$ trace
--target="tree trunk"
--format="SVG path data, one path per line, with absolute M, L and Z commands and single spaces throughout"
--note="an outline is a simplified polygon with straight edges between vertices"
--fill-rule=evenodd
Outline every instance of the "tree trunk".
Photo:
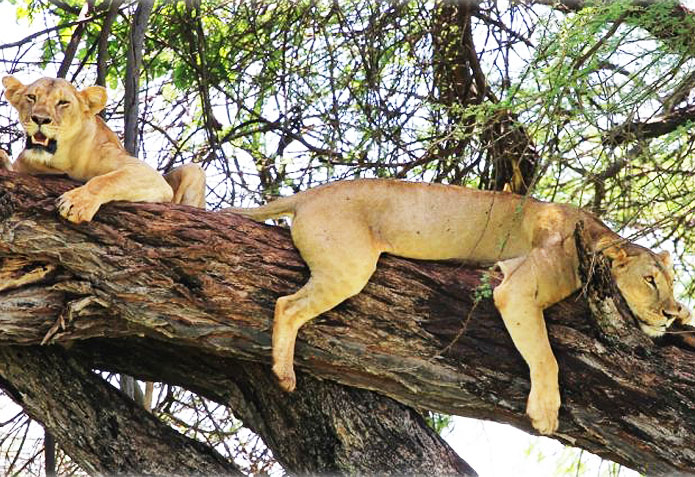
M 438 93 L 438 102 L 447 107 L 445 115 L 448 133 L 446 139 L 439 142 L 437 156 L 448 159 L 442 163 L 450 163 L 453 167 L 466 162 L 460 159 L 467 156 L 466 148 L 471 140 L 475 118 L 464 111 L 467 106 L 480 104 L 486 99 L 495 104 L 499 102 L 489 87 L 474 46 L 472 19 L 478 9 L 478 1 L 453 2 L 444 0 L 435 3 L 432 37 L 433 49 L 433 81 Z M 480 138 L 487 157 L 488 164 L 484 166 L 481 178 L 481 189 L 502 190 L 507 186 L 510 191 L 524 195 L 531 189 L 535 180 L 539 158 L 531 138 L 515 115 L 509 109 L 500 109 L 486 119 Z M 466 174 L 465 169 L 453 175 L 454 181 L 461 182 Z M 441 180 L 449 171 L 437 175 Z M 408 168 L 400 173 L 404 178 Z
M 421 416 L 409 407 L 370 391 L 347 387 L 330 381 L 322 381 L 300 372 L 298 390 L 290 394 L 284 392 L 278 387 L 268 365 L 211 355 L 197 350 L 159 341 L 136 339 L 96 339 L 77 343 L 68 353 L 78 360 L 91 363 L 97 368 L 131 374 L 143 379 L 160 380 L 190 389 L 201 395 L 230 407 L 246 426 L 262 437 L 286 470 L 299 474 L 340 474 L 417 475 L 475 475 L 474 471 L 453 452 L 426 424 Z
M 58 347 L 22 347 L 2 346 L 0 350 L 0 384 L 31 417 L 43 423 L 60 444 L 65 452 L 85 470 L 94 475 L 115 474 L 194 475 L 243 475 L 236 467 L 207 446 L 182 435 L 160 422 L 142 408 L 110 386 L 83 364 L 66 356 Z
M 130 29 L 125 80 L 124 109 L 124 147 L 132 156 L 138 157 L 138 104 L 140 72 L 142 65 L 143 44 L 149 18 L 154 4 L 154 0 L 141 0 L 137 5 Z
M 193 390 L 223 393 L 222 399 L 244 403 L 259 416 L 286 411 L 277 402 L 292 402 L 300 396 L 250 397 L 226 383 L 248 373 L 247 381 L 260 381 L 253 370 L 258 367 L 239 360 L 269 363 L 272 310 L 277 297 L 294 291 L 307 279 L 307 269 L 292 246 L 287 230 L 254 223 L 233 214 L 203 211 L 169 204 L 111 204 L 103 207 L 91 224 L 75 225 L 57 219 L 53 199 L 71 185 L 65 179 L 24 177 L 0 171 L 0 257 L 14 257 L 0 267 L 12 276 L 5 283 L 19 283 L 18 275 L 40 281 L 0 292 L 0 344 L 39 344 L 60 314 L 66 329 L 57 328 L 49 341 L 63 344 L 77 343 L 72 352 L 98 359 L 101 367 L 152 379 L 168 374 L 161 362 L 176 369 L 188 360 L 211 368 L 209 385 L 199 383 L 209 374 L 200 372 L 167 377 Z M 418 408 L 507 422 L 530 431 L 523 411 L 529 387 L 527 369 L 511 342 L 481 280 L 485 272 L 450 263 L 419 262 L 384 256 L 367 289 L 301 329 L 297 348 L 296 367 L 309 375 L 379 392 Z M 615 297 L 604 292 L 591 300 L 595 309 L 604 312 L 599 321 L 593 318 L 586 300 L 578 294 L 546 311 L 550 337 L 559 362 L 563 404 L 557 438 L 648 474 L 692 473 L 695 463 L 695 437 L 693 351 L 682 345 L 652 342 L 607 306 Z M 151 358 L 126 366 L 135 349 L 157 350 Z M 300 377 L 299 389 L 311 387 L 309 378 Z M 254 426 L 254 413 L 247 409 L 246 419 Z M 232 365 L 214 366 L 219 357 Z M 172 359 L 157 358 L 168 349 Z M 255 424 L 257 430 L 269 425 L 266 421 Z

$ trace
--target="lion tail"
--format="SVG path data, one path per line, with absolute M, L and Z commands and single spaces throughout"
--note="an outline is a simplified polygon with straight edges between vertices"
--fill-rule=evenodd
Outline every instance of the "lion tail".
M 256 221 L 262 222 L 269 219 L 274 219 L 282 217 L 293 217 L 295 213 L 295 209 L 297 202 L 297 195 L 281 198 L 280 198 L 260 207 L 250 208 L 229 208 L 224 211 L 242 215 Z

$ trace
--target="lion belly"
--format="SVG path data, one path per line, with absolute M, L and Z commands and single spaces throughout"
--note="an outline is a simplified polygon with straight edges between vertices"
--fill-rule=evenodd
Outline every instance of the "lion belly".
M 529 220 L 528 208 L 536 206 L 536 201 L 512 194 L 481 191 L 454 186 L 381 180 L 362 180 L 336 183 L 312 190 L 299 201 L 293 223 L 293 236 L 297 242 L 313 242 L 305 248 L 334 248 L 333 244 L 347 247 L 346 236 L 358 229 L 369 231 L 374 249 L 403 257 L 430 260 L 456 259 L 482 263 L 489 263 L 526 254 L 531 249 L 533 241 L 534 220 Z
M 489 197 L 463 196 L 422 199 L 417 198 L 408 204 L 401 203 L 383 215 L 374 229 L 388 245 L 387 252 L 409 258 L 433 260 L 455 259 L 474 262 L 489 263 L 526 254 L 531 248 L 531 236 L 524 222 L 523 211 L 519 210 L 518 217 L 514 213 L 515 205 L 509 210 L 509 204 L 495 205 Z

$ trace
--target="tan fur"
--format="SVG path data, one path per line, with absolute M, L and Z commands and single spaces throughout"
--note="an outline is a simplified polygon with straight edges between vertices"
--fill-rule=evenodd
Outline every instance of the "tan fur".
M 571 206 L 542 202 L 509 193 L 496 193 L 443 185 L 380 180 L 360 180 L 334 183 L 281 199 L 259 208 L 230 210 L 260 221 L 285 216 L 293 217 L 291 230 L 293 241 L 311 270 L 311 276 L 306 285 L 294 294 L 279 298 L 276 305 L 273 332 L 273 369 L 284 389 L 293 390 L 296 384 L 292 361 L 297 331 L 304 323 L 361 291 L 374 271 L 380 254 L 384 252 L 404 257 L 435 260 L 455 259 L 482 264 L 498 263 L 505 277 L 494 291 L 495 303 L 516 346 L 530 368 L 531 386 L 527 409 L 533 425 L 540 433 L 549 434 L 557 429 L 560 401 L 557 364 L 550 346 L 543 317 L 543 309 L 565 298 L 579 288 L 578 261 L 573 232 L 578 221 L 584 221 L 592 249 L 604 252 L 612 261 L 612 273 L 626 300 L 639 319 L 643 330 L 651 335 L 661 334 L 674 319 L 689 321 L 690 313 L 673 298 L 673 274 L 665 254 L 657 255 L 641 247 L 626 243 L 590 214 Z
M 64 79 L 42 78 L 26 86 L 10 75 L 2 79 L 6 97 L 19 114 L 20 120 L 28 139 L 28 147 L 22 151 L 14 165 L 0 156 L 0 167 L 31 174 L 64 174 L 85 184 L 62 195 L 58 202 L 60 214 L 71 222 L 89 222 L 102 204 L 117 200 L 157 202 L 173 202 L 204 207 L 205 176 L 201 168 L 195 165 L 188 165 L 173 171 L 165 179 L 150 166 L 127 153 L 118 138 L 97 114 L 104 108 L 107 98 L 105 89 L 96 85 L 80 91 Z M 30 142 L 37 144 L 54 145 L 54 151 L 29 146 Z M 177 188 L 173 191 L 170 183 Z

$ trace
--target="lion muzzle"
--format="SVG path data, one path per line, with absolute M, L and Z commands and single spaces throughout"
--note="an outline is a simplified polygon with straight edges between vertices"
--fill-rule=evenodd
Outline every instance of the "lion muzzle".
M 29 150 L 41 150 L 47 152 L 51 154 L 55 154 L 57 150 L 57 142 L 54 138 L 49 138 L 39 131 L 32 136 L 27 135 L 26 137 L 25 148 Z

